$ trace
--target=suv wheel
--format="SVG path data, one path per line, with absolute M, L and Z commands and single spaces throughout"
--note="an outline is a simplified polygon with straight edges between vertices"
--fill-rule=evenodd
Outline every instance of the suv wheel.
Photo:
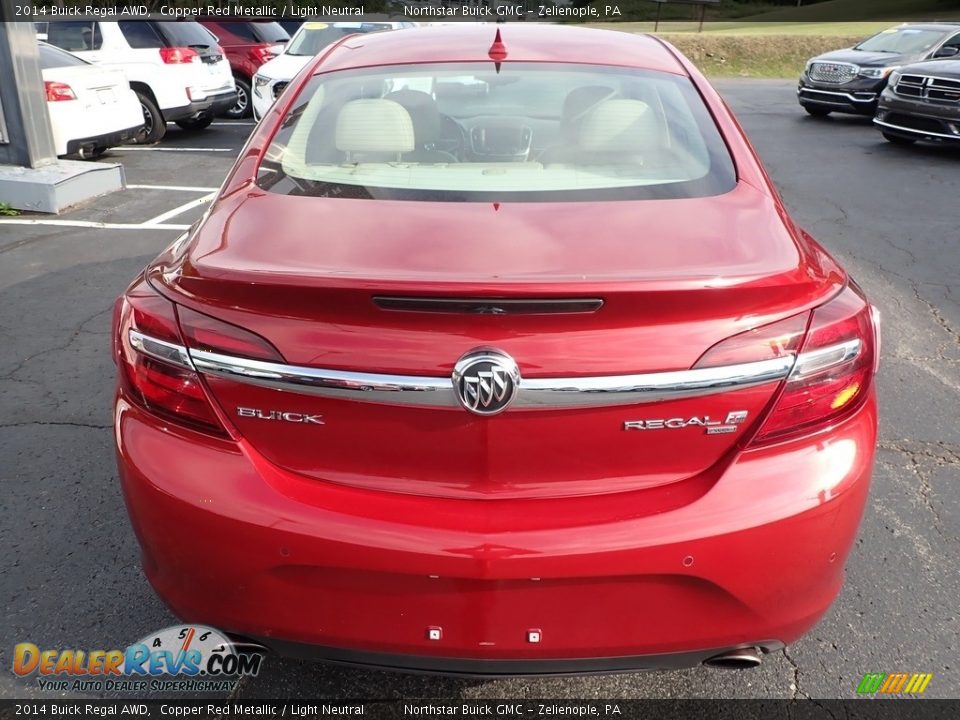
M 207 127 L 213 122 L 213 115 L 201 115 L 201 116 L 194 118 L 179 120 L 175 122 L 179 127 L 185 130 L 201 130 Z
M 144 127 L 138 136 L 136 142 L 143 144 L 152 144 L 158 142 L 164 137 L 166 130 L 166 124 L 159 109 L 150 96 L 137 90 L 136 94 L 140 103 L 144 121 Z
M 916 140 L 912 138 L 903 137 L 886 132 L 881 133 L 885 139 L 889 142 L 899 145 L 910 145 L 915 144 Z
M 236 104 L 228 110 L 223 112 L 222 116 L 227 118 L 236 119 L 246 118 L 250 116 L 251 112 L 251 84 L 246 80 L 239 77 L 235 77 L 237 100 Z
M 828 108 L 823 106 L 815 105 L 803 105 L 805 111 L 812 116 L 817 117 L 825 117 L 829 115 L 832 111 Z

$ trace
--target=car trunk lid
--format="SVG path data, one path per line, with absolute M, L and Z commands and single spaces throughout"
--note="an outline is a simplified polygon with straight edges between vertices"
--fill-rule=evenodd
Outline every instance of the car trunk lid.
M 183 256 L 154 272 L 178 302 L 256 333 L 274 345 L 295 372 L 329 371 L 353 384 L 353 391 L 332 392 L 221 372 L 205 372 L 209 389 L 250 447 L 281 467 L 314 478 L 380 490 L 470 498 L 571 496 L 657 488 L 710 475 L 759 418 L 779 385 L 777 379 L 702 393 L 642 394 L 611 404 L 605 393 L 543 393 L 547 401 L 519 403 L 494 416 L 475 415 L 453 399 L 453 366 L 469 352 L 491 347 L 512 357 L 519 367 L 521 396 L 539 385 L 582 386 L 620 376 L 649 376 L 690 369 L 708 348 L 731 335 L 801 312 L 821 302 L 844 281 L 835 264 L 786 230 L 772 201 L 743 183 L 735 191 L 716 198 L 613 203 L 511 204 L 390 202 L 386 203 L 273 195 L 258 191 L 225 200 Z M 375 392 L 384 378 L 429 382 L 444 390 L 444 401 L 401 390 L 388 397 Z
M 123 70 L 94 67 L 89 65 L 71 67 L 59 67 L 43 71 L 44 80 L 64 83 L 70 87 L 85 108 L 90 108 L 116 103 L 121 97 L 120 93 L 128 84 Z

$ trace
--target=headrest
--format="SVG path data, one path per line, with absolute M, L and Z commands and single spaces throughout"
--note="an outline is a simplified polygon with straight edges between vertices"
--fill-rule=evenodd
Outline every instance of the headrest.
M 390 93 L 383 98 L 400 104 L 410 115 L 414 126 L 415 138 L 418 147 L 435 142 L 440 138 L 442 127 L 442 117 L 436 102 L 431 95 L 425 92 L 408 88 L 404 88 Z
M 627 99 L 611 99 L 600 103 L 584 118 L 580 128 L 578 144 L 581 149 L 594 152 L 636 153 L 651 149 L 659 144 L 660 129 L 654 112 L 647 103 L 639 100 Z
M 415 137 L 410 114 L 398 103 L 384 99 L 361 99 L 351 101 L 345 104 L 338 114 L 335 130 L 335 143 L 337 150 L 344 152 L 365 152 L 404 153 L 415 150 Z
M 570 91 L 565 97 L 561 112 L 560 126 L 565 136 L 572 141 L 576 141 L 578 134 L 578 130 L 583 119 L 595 105 L 616 95 L 616 91 L 612 88 L 604 86 L 581 86 Z

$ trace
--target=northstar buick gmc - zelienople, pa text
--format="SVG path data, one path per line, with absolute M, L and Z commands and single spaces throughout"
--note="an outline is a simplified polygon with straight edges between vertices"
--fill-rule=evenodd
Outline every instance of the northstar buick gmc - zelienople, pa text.
M 571 27 L 462 25 L 363 35 L 344 38 L 309 63 L 258 124 L 205 216 L 144 269 L 116 303 L 113 339 L 119 379 L 114 414 L 120 479 L 148 579 L 174 613 L 289 654 L 387 667 L 475 674 L 560 673 L 710 665 L 749 666 L 810 630 L 837 596 L 868 493 L 877 432 L 878 315 L 853 279 L 788 214 L 733 115 L 700 73 L 671 46 L 653 37 Z

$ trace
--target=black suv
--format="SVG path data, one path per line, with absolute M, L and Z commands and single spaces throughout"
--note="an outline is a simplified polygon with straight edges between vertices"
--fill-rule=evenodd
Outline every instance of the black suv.
M 890 73 L 907 64 L 932 59 L 951 58 L 960 54 L 960 23 L 913 23 L 896 26 L 871 37 L 852 48 L 825 53 L 809 60 L 799 82 L 798 93 L 799 104 L 811 115 L 824 116 L 833 111 L 873 116 L 877 110 L 878 98 L 886 85 Z
M 960 61 L 940 61 L 911 64 L 891 74 L 889 84 L 882 94 L 874 122 L 885 138 L 894 143 L 909 144 L 919 140 L 950 141 L 960 144 Z

